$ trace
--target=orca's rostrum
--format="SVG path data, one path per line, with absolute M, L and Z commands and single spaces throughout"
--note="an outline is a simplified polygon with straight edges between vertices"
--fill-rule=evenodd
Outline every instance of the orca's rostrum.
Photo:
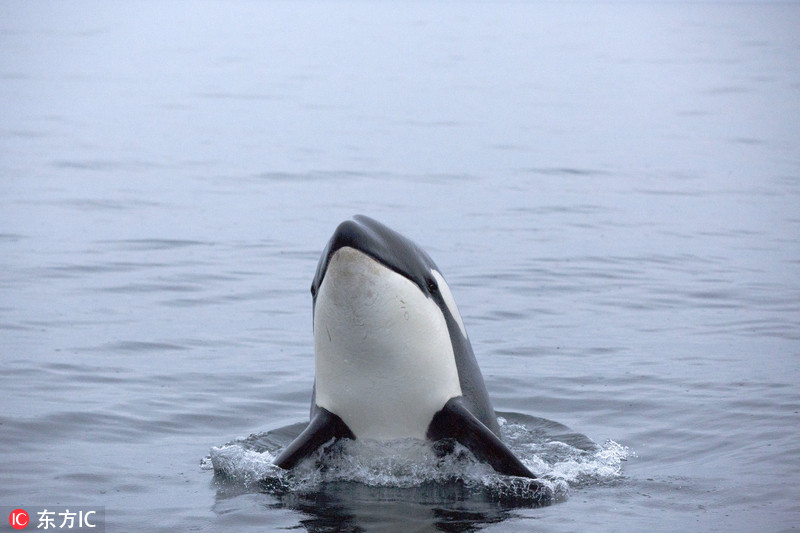
M 403 438 L 428 439 L 433 442 L 453 438 L 501 474 L 536 478 L 499 438 L 499 427 L 466 331 L 450 289 L 432 259 L 415 243 L 369 217 L 357 216 L 340 224 L 322 253 L 312 285 L 315 353 L 315 378 L 308 426 L 273 462 L 280 467 L 288 469 L 329 441 L 340 438 L 387 440 Z

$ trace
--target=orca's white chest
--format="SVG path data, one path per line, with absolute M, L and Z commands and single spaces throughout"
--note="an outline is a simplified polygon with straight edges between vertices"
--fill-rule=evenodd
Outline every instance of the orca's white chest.
M 462 395 L 447 323 L 439 307 L 409 280 L 353 248 L 343 247 L 334 253 L 316 296 L 314 327 L 316 383 L 316 404 L 340 417 L 358 438 L 385 440 L 409 437 L 423 438 L 434 414 L 450 399 Z

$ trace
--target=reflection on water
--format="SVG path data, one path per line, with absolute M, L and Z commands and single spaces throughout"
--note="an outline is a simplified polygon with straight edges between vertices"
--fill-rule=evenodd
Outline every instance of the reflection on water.
M 488 524 L 500 522 L 512 515 L 516 506 L 512 500 L 497 501 L 488 494 L 484 494 L 455 481 L 447 484 L 432 483 L 412 488 L 386 487 L 373 487 L 357 483 L 338 482 L 323 486 L 318 492 L 301 494 L 288 494 L 279 498 L 274 507 L 290 509 L 307 516 L 299 522 L 308 532 L 339 531 L 461 531 L 478 529 Z M 226 508 L 224 492 L 217 491 L 219 500 L 215 508 L 220 513 Z

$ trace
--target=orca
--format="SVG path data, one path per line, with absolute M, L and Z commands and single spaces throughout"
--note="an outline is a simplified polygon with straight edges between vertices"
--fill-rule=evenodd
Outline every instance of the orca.
M 311 288 L 315 362 L 315 379 L 312 393 L 309 425 L 273 460 L 275 465 L 287 470 L 334 439 L 373 439 L 381 441 L 404 438 L 415 438 L 452 444 L 454 440 L 467 447 L 478 460 L 488 463 L 500 474 L 536 478 L 499 438 L 499 425 L 452 292 L 431 257 L 412 241 L 371 218 L 359 215 L 340 224 L 323 250 Z

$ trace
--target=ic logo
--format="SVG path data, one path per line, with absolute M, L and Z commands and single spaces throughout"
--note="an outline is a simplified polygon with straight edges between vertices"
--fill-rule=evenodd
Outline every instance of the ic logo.
M 23 529 L 28 526 L 29 520 L 29 516 L 27 512 L 23 509 L 15 509 L 9 516 L 9 520 L 10 524 L 13 528 L 18 530 Z

